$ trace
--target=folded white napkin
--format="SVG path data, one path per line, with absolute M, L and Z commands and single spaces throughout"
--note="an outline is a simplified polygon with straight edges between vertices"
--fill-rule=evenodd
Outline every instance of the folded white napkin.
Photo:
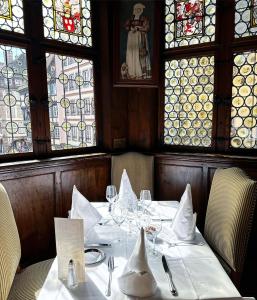
M 137 241 L 134 249 L 131 256 L 128 261 L 125 267 L 122 275 L 118 278 L 118 282 L 120 290 L 125 294 L 130 296 L 141 297 L 149 297 L 153 295 L 156 291 L 157 285 L 156 281 L 150 269 L 148 264 L 147 257 L 145 249 L 145 243 L 144 230 L 145 229 L 141 228 L 139 237 Z
M 120 184 L 119 195 L 119 200 L 121 204 L 130 210 L 131 210 L 137 206 L 137 197 L 132 188 L 131 185 L 128 175 L 125 169 L 124 168 L 122 175 Z
M 172 235 L 172 240 L 175 241 L 191 241 L 195 239 L 196 217 L 196 212 L 194 215 L 193 212 L 192 199 L 191 188 L 190 184 L 187 184 L 186 188 L 181 198 L 180 202 L 179 207 L 173 220 L 171 225 Z
M 102 217 L 96 209 L 91 204 L 77 189 L 75 185 L 74 185 L 73 189 L 72 198 L 72 205 L 71 209 L 70 216 L 73 219 L 83 219 L 84 221 L 84 234 L 86 238 L 89 234 L 89 230 L 91 235 L 92 228 L 99 222 Z

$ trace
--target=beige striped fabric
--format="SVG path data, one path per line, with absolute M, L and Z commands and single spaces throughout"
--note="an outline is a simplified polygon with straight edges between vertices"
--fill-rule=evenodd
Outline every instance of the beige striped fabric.
M 36 300 L 37 298 L 49 271 L 53 261 L 53 258 L 30 266 L 20 273 L 16 275 L 13 284 L 12 288 L 9 295 L 8 300 Z
M 6 300 L 13 282 L 14 277 L 20 260 L 21 252 L 20 241 L 18 232 L 12 209 L 7 192 L 6 191 L 2 184 L 0 184 L 0 247 L 0 300 Z
M 116 187 L 118 192 L 119 191 L 121 176 L 124 168 L 127 172 L 133 189 L 139 199 L 141 189 L 147 189 L 151 191 L 153 197 L 153 192 L 154 160 L 153 156 L 143 154 L 135 152 L 130 152 L 120 155 L 113 155 L 112 158 L 112 171 L 111 169 L 112 182 Z
M 248 240 L 251 228 L 256 199 L 257 187 L 256 182 L 252 180 L 239 168 L 229 168 L 227 169 L 217 169 L 212 182 L 205 222 L 205 237 L 208 242 L 235 272 L 241 272 L 242 270 L 246 253 Z

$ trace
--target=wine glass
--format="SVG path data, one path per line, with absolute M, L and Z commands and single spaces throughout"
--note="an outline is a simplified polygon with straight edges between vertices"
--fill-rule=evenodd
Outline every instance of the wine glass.
M 141 190 L 140 195 L 140 201 L 145 208 L 146 210 L 149 206 L 150 208 L 151 202 L 152 204 L 151 194 L 150 190 Z
M 149 225 L 150 223 L 151 217 L 149 213 L 145 210 L 144 211 L 140 205 L 137 210 L 136 219 L 136 223 L 139 230 L 142 228 L 145 230 Z
M 118 225 L 119 229 L 120 230 L 121 230 L 120 228 L 121 224 L 125 221 L 127 214 L 127 209 L 119 202 L 121 201 L 116 201 L 112 204 L 110 213 L 115 223 Z M 120 239 L 119 240 L 120 242 Z
M 106 198 L 109 203 L 109 207 L 108 211 L 111 212 L 111 207 L 112 205 L 115 201 L 117 197 L 117 193 L 116 186 L 114 185 L 108 185 L 106 189 Z
M 162 222 L 160 217 L 155 215 L 155 216 L 150 218 L 150 222 L 149 222 L 147 227 L 145 229 L 146 235 L 148 239 L 152 241 L 153 244 L 152 253 L 155 257 L 156 255 L 157 257 L 158 253 L 156 250 L 156 239 L 159 233 L 161 232 L 162 228 Z

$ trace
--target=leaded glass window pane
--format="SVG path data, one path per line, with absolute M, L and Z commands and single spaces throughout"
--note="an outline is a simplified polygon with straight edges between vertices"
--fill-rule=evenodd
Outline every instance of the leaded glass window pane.
M 257 34 L 257 0 L 236 0 L 235 21 L 235 37 L 237 38 L 242 37 L 253 36 Z
M 165 99 L 164 122 L 164 143 L 170 145 L 175 145 L 198 146 L 207 147 L 211 146 L 212 128 L 213 101 L 214 83 L 214 56 L 204 56 L 202 57 L 194 57 L 189 59 L 171 60 L 165 62 Z
M 49 102 L 49 111 L 52 149 L 55 150 L 95 146 L 96 142 L 95 135 L 94 91 L 93 76 L 93 65 L 92 61 L 84 59 L 72 57 L 68 57 L 49 53 L 46 55 L 47 65 L 48 88 Z M 82 77 L 86 70 L 89 75 L 87 78 Z M 88 139 L 88 132 L 90 127 L 92 133 Z
M 166 0 L 165 11 L 165 48 L 170 48 L 190 45 L 202 43 L 211 42 L 215 40 L 215 22 L 216 4 L 216 0 Z
M 22 0 L 1 0 L 0 3 L 0 28 L 1 30 L 5 30 L 12 31 L 20 33 L 24 33 L 24 29 L 23 10 L 23 5 Z
M 91 47 L 92 46 L 91 27 L 91 17 L 90 0 L 43 0 L 44 33 L 44 36 L 49 39 L 58 40 L 64 42 Z
M 252 51 L 250 52 L 246 52 L 239 54 L 235 54 L 234 58 L 233 77 L 232 101 L 231 116 L 231 146 L 235 148 L 257 148 L 257 74 L 257 51 Z
M 13 47 L 0 45 L 0 154 L 9 154 L 22 152 L 32 152 L 31 122 L 30 117 L 30 109 L 28 89 L 26 53 L 24 49 Z

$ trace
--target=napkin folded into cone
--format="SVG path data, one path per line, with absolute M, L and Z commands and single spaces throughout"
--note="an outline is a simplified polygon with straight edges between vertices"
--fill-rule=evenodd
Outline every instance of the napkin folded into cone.
M 72 205 L 71 209 L 70 216 L 73 219 L 83 219 L 84 227 L 84 234 L 86 238 L 88 236 L 90 231 L 92 231 L 93 227 L 100 221 L 102 217 L 99 213 L 91 204 L 77 189 L 75 185 L 74 185 L 73 189 L 72 198 Z
M 177 211 L 175 216 L 171 225 L 172 234 L 172 238 L 171 238 L 173 242 L 178 241 L 191 241 L 195 239 L 196 217 L 196 213 L 193 214 L 192 196 L 191 192 L 191 188 L 190 184 L 187 184 L 186 188 L 181 198 L 178 210 Z
M 136 208 L 137 204 L 137 197 L 133 190 L 127 173 L 125 169 L 124 168 L 122 175 L 120 184 L 119 195 L 119 200 L 122 205 L 123 206 L 130 210 L 133 210 L 133 208 Z
M 120 290 L 125 294 L 129 296 L 140 297 L 149 297 L 155 294 L 157 288 L 157 284 L 155 279 L 151 271 L 147 261 L 147 257 L 145 247 L 145 243 L 144 230 L 145 229 L 141 228 L 139 237 L 137 241 L 134 249 L 131 256 L 128 261 L 125 267 L 122 275 L 118 278 L 118 282 Z

